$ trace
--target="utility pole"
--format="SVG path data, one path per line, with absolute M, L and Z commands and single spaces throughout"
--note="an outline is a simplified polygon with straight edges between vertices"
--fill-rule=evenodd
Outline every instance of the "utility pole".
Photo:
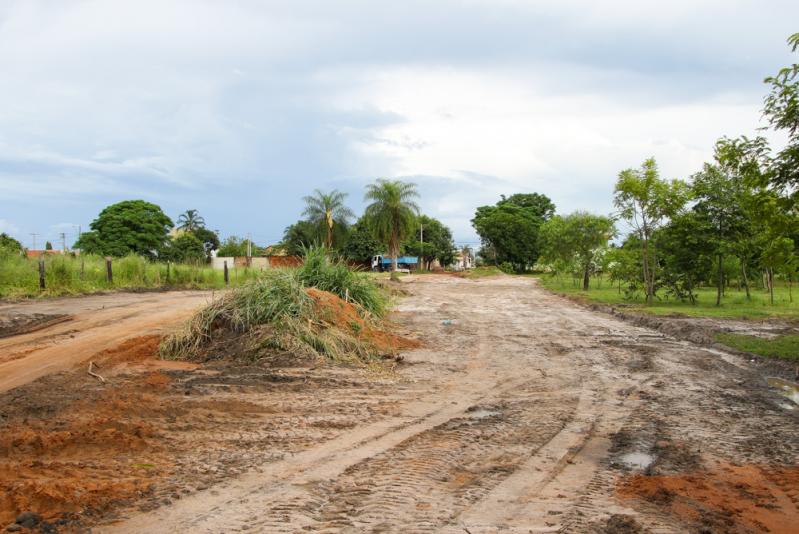
M 423 224 L 420 223 L 420 244 L 421 242 L 420 251 L 420 255 L 419 262 L 420 268 L 424 268 L 425 267 L 422 262 L 423 262 L 424 254 L 424 231 Z
M 247 242 L 247 256 L 248 258 L 252 256 L 252 246 L 251 233 L 248 233 Z
M 66 240 L 66 234 L 63 232 L 61 232 L 60 235 L 62 242 L 62 252 L 65 253 L 66 253 L 66 243 L 65 238 Z
M 30 234 L 32 237 L 32 250 L 37 250 L 36 247 L 36 238 L 38 234 L 36 233 L 32 233 Z

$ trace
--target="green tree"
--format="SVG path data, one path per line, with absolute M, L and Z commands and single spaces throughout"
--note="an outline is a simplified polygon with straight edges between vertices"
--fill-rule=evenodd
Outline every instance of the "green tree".
M 746 189 L 741 180 L 737 179 L 735 175 L 727 173 L 718 165 L 705 164 L 702 171 L 694 175 L 692 187 L 693 195 L 696 201 L 693 211 L 706 222 L 706 226 L 713 230 L 708 233 L 704 248 L 710 248 L 717 259 L 717 270 L 716 279 L 717 291 L 716 306 L 720 305 L 724 287 L 724 257 L 728 254 L 732 254 L 739 239 L 749 227 L 747 223 L 747 215 L 744 211 Z
M 347 195 L 337 190 L 325 193 L 317 189 L 312 196 L 307 196 L 303 198 L 306 205 L 303 215 L 307 217 L 307 220 L 319 227 L 324 229 L 326 247 L 329 249 L 333 247 L 334 231 L 334 226 L 346 227 L 354 216 L 353 212 L 343 204 Z
M 221 244 L 217 233 L 204 227 L 197 227 L 190 232 L 190 234 L 197 238 L 203 245 L 207 257 L 210 257 L 211 250 L 218 250 Z
M 775 75 L 765 79 L 765 83 L 771 84 L 770 91 L 765 99 L 763 112 L 769 123 L 775 130 L 787 132 L 788 136 L 788 143 L 774 158 L 768 178 L 771 184 L 776 190 L 788 193 L 791 200 L 791 204 L 796 205 L 799 194 L 799 64 L 795 63 L 782 69 Z M 799 32 L 788 37 L 788 44 L 795 53 L 799 47 Z
M 590 286 L 590 276 L 597 266 L 596 261 L 607 247 L 609 240 L 616 235 L 615 224 L 610 217 L 591 214 L 583 211 L 578 211 L 566 216 L 554 216 L 543 224 L 540 231 L 542 255 L 547 259 L 554 261 L 560 260 L 566 262 L 575 261 L 583 277 L 583 290 L 588 290 Z
M 496 206 L 479 206 L 471 222 L 482 242 L 481 256 L 497 265 L 508 263 L 512 265 L 514 270 L 520 272 L 525 270 L 536 262 L 540 253 L 538 238 L 540 226 L 554 213 L 554 204 L 544 195 L 534 194 L 517 194 L 506 198 L 503 194 Z
M 652 235 L 669 217 L 678 214 L 688 199 L 688 189 L 685 183 L 679 180 L 666 181 L 660 178 L 658 168 L 653 157 L 645 161 L 639 169 L 627 169 L 620 172 L 614 191 L 614 204 L 619 210 L 621 216 L 628 221 L 641 243 L 642 271 L 647 304 L 652 304 L 655 291 L 657 257 L 656 248 L 652 240 Z
M 250 245 L 252 255 L 257 255 L 261 253 L 260 248 L 254 243 L 245 238 L 240 238 L 236 236 L 230 236 L 224 240 L 217 251 L 217 255 L 220 257 L 242 257 L 248 255 L 248 245 Z
M 178 220 L 178 228 L 187 232 L 192 232 L 197 229 L 205 227 L 205 220 L 196 209 L 190 209 L 179 215 Z
M 366 207 L 364 216 L 377 239 L 385 244 L 388 248 L 388 253 L 392 257 L 391 272 L 397 271 L 397 261 L 402 241 L 413 231 L 413 227 L 419 208 L 415 201 L 419 196 L 415 184 L 397 180 L 379 179 L 374 183 L 367 185 L 364 200 L 371 203 Z
M 455 247 L 451 230 L 437 219 L 422 214 L 416 221 L 414 233 L 405 243 L 404 247 L 407 253 L 420 258 L 420 266 L 429 269 L 432 262 L 437 259 L 443 268 L 454 261 L 454 253 Z
M 10 252 L 22 252 L 23 248 L 22 244 L 17 240 L 12 237 L 6 233 L 0 233 L 0 249 Z
M 46 241 L 45 246 L 45 250 L 53 250 L 53 246 L 51 242 L 50 241 Z
M 321 240 L 318 225 L 313 222 L 305 220 L 301 220 L 294 224 L 286 227 L 281 245 L 289 255 L 302 256 L 305 250 L 313 246 L 320 244 Z
M 106 207 L 91 224 L 92 231 L 83 233 L 76 243 L 76 247 L 87 252 L 113 256 L 122 256 L 133 253 L 155 259 L 167 241 L 167 235 L 173 223 L 157 205 L 141 200 L 127 200 Z
M 700 216 L 695 211 L 687 211 L 672 218 L 667 225 L 658 230 L 656 238 L 659 245 L 663 282 L 672 294 L 681 300 L 688 299 L 693 305 L 696 301 L 694 290 L 698 284 L 713 269 L 713 258 L 714 250 L 708 250 L 707 244 L 714 231 L 707 218 Z
M 202 242 L 196 236 L 191 233 L 184 233 L 170 241 L 168 247 L 166 247 L 164 256 L 173 261 L 183 263 L 199 263 L 205 261 L 206 257 L 206 250 Z
M 362 217 L 351 227 L 345 244 L 341 252 L 345 258 L 352 261 L 364 262 L 369 261 L 372 257 L 380 252 L 381 246 L 379 242 L 375 239 L 373 233 L 368 224 Z

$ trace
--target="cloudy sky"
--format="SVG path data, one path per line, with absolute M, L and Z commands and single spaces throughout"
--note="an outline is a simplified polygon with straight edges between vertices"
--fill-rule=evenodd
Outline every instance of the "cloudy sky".
M 610 212 L 612 187 L 618 171 L 655 155 L 665 177 L 687 177 L 711 156 L 713 142 L 722 135 L 754 134 L 759 126 L 764 77 L 794 61 L 784 40 L 799 29 L 799 4 L 794 0 L 552 1 L 494 0 L 312 1 L 2 0 L 0 10 L 0 227 L 31 246 L 31 232 L 55 242 L 62 231 L 72 240 L 79 224 L 85 229 L 104 205 L 137 197 L 159 204 L 171 218 L 194 207 L 223 235 L 251 233 L 258 244 L 275 242 L 302 211 L 301 197 L 317 188 L 346 190 L 353 210 L 361 211 L 363 185 L 380 176 L 410 179 L 420 185 L 422 210 L 450 225 L 459 243 L 477 240 L 469 222 L 476 206 L 495 202 L 501 193 L 540 192 L 552 197 L 560 213 L 582 208 L 599 213 Z

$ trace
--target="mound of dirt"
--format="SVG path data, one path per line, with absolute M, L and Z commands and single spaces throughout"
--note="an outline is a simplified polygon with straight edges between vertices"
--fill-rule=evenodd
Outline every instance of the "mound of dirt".
M 388 332 L 384 329 L 391 326 L 386 323 L 379 325 L 373 324 L 362 317 L 355 306 L 332 293 L 314 288 L 310 288 L 305 291 L 315 302 L 320 319 L 328 325 L 350 333 L 355 337 L 374 346 L 378 351 L 389 354 L 394 354 L 403 349 L 417 348 L 421 345 L 419 341 Z
M 714 532 L 791 532 L 799 522 L 799 466 L 772 466 L 723 464 L 713 470 L 701 470 L 675 475 L 649 476 L 638 474 L 621 479 L 617 487 L 617 493 L 622 499 L 634 500 L 657 506 L 687 523 L 697 525 Z

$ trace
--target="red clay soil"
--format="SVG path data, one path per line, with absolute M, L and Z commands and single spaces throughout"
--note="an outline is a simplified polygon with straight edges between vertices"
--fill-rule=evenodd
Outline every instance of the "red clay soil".
M 78 513 L 87 508 L 102 510 L 110 504 L 146 493 L 149 484 L 163 475 L 168 464 L 157 444 L 158 430 L 146 421 L 147 415 L 166 410 L 155 394 L 169 378 L 159 373 L 150 373 L 129 386 L 104 391 L 97 398 L 72 402 L 55 417 L 17 420 L 4 427 L 0 439 L 0 525 L 9 524 L 20 511 L 35 510 L 48 520 L 64 513 Z
M 699 524 L 713 531 L 743 533 L 756 532 L 789 533 L 797 532 L 799 521 L 799 466 L 770 466 L 721 464 L 718 468 L 675 475 L 649 476 L 638 474 L 622 479 L 617 487 L 617 495 L 626 500 L 636 500 L 665 509 L 669 513 L 690 524 Z
M 16 419 L 3 428 L 0 434 L 0 526 L 10 523 L 20 511 L 35 510 L 48 520 L 64 513 L 79 513 L 84 510 L 102 511 L 110 505 L 146 493 L 150 484 L 168 472 L 170 463 L 159 443 L 159 430 L 149 422 L 154 416 L 166 414 L 176 410 L 165 403 L 159 394 L 172 382 L 170 377 L 158 371 L 147 371 L 121 385 L 72 401 L 60 408 L 54 417 Z M 157 363 L 155 359 L 160 336 L 144 336 L 126 341 L 114 348 L 100 352 L 92 359 L 99 364 L 98 372 L 111 376 L 119 365 Z
M 420 341 L 389 333 L 384 329 L 392 327 L 388 322 L 378 325 L 371 323 L 363 318 L 354 304 L 345 301 L 336 295 L 332 293 L 314 288 L 310 288 L 305 291 L 315 302 L 321 319 L 337 328 L 354 333 L 358 338 L 371 344 L 380 352 L 394 354 L 401 350 L 421 347 Z

